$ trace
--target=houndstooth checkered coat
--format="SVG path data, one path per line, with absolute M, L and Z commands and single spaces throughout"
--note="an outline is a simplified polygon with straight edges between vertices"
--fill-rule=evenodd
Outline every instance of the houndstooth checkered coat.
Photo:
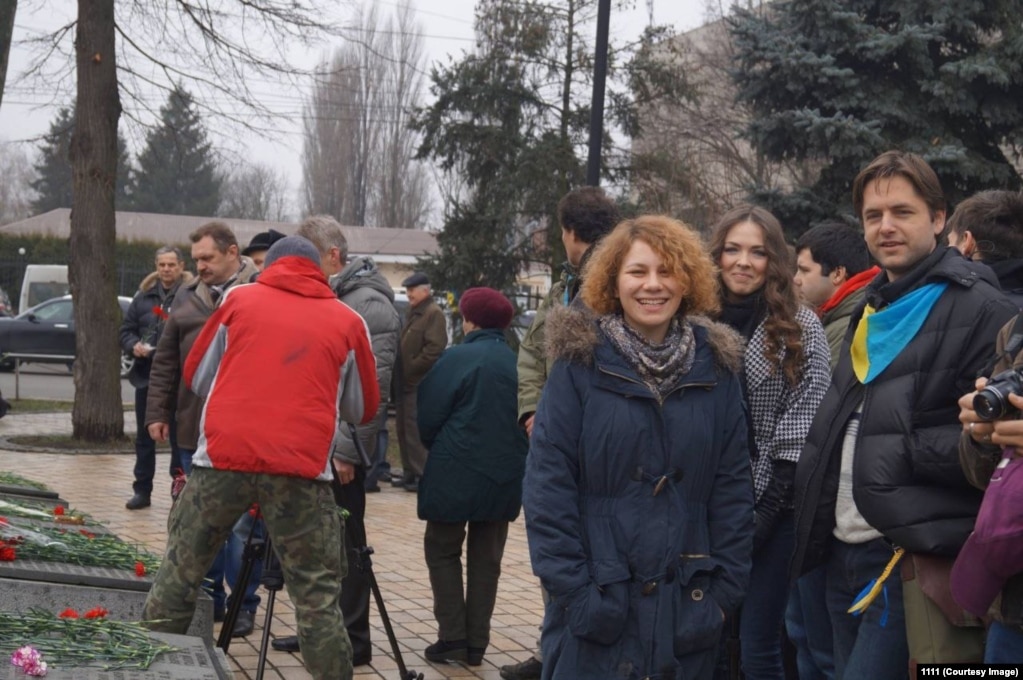
M 764 353 L 765 341 L 764 321 L 760 323 L 752 335 L 744 356 L 744 373 L 747 389 L 748 406 L 755 436 L 756 449 L 751 453 L 756 497 L 758 501 L 770 482 L 773 459 L 797 462 L 816 411 L 830 383 L 830 351 L 822 324 L 816 315 L 803 305 L 797 311 L 796 319 L 802 328 L 802 340 L 805 354 L 801 382 L 795 387 L 790 386 L 784 376 L 781 366 L 768 360 Z

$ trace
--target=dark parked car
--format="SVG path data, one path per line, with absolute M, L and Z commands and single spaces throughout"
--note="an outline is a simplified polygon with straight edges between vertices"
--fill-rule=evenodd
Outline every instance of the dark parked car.
M 0 318 L 0 369 L 12 370 L 15 362 L 4 355 L 10 353 L 61 356 L 74 356 L 76 351 L 72 299 L 70 294 L 45 301 L 12 318 Z M 122 354 L 121 375 L 125 377 L 135 359 Z M 118 297 L 122 315 L 127 311 L 132 298 Z M 34 363 L 68 363 L 66 359 L 31 359 Z

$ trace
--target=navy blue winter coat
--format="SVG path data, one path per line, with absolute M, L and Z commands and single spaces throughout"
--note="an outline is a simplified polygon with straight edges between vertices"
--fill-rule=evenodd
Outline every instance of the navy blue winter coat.
M 738 376 L 743 343 L 730 329 L 706 320 L 692 320 L 696 341 L 695 363 L 676 389 L 660 400 L 616 351 L 585 310 L 568 309 L 554 311 L 547 321 L 548 349 L 556 359 L 537 411 L 526 469 L 523 499 L 532 565 L 552 599 L 547 608 L 542 639 L 544 679 L 691 679 L 711 676 L 725 611 L 735 611 L 747 589 L 751 561 L 754 510 L 746 418 Z

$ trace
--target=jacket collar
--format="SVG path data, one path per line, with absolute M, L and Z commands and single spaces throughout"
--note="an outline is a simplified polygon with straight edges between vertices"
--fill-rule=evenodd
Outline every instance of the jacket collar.
M 905 276 L 893 282 L 888 281 L 887 275 L 883 270 L 866 288 L 866 298 L 874 309 L 880 309 L 925 284 L 944 281 L 967 288 L 971 287 L 980 281 L 984 281 L 1000 290 L 997 278 L 991 268 L 979 261 L 966 260 L 955 248 L 939 246 L 910 272 Z
M 838 307 L 844 300 L 858 291 L 870 283 L 881 271 L 880 267 L 875 266 L 861 272 L 846 280 L 824 304 L 819 308 L 819 315 L 822 317 L 832 310 Z

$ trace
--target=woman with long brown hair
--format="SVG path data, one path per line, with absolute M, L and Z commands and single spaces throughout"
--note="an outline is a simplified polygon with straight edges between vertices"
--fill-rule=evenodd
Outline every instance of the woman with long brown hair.
M 750 419 L 749 441 L 756 500 L 756 526 L 750 587 L 742 608 L 740 627 L 742 665 L 746 680 L 783 680 L 781 654 L 781 635 L 788 592 L 788 565 L 795 545 L 792 507 L 795 467 L 814 414 L 830 382 L 829 349 L 822 325 L 814 313 L 799 304 L 793 282 L 794 262 L 778 220 L 766 209 L 742 204 L 724 214 L 712 229 L 711 253 L 719 268 L 721 301 L 719 320 L 735 328 L 746 340 L 742 381 Z

